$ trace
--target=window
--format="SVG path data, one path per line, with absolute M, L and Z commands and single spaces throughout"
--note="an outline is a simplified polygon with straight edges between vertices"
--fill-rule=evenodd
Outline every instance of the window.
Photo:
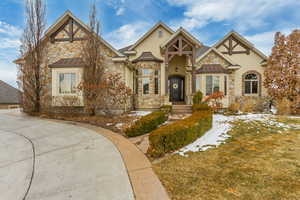
M 138 94 L 138 76 L 139 74 L 137 69 L 135 72 L 136 73 L 135 76 L 135 94 Z
M 227 93 L 227 76 L 224 76 L 224 94 L 226 97 Z
M 150 82 L 150 78 L 143 78 L 143 94 L 149 94 L 149 88 Z
M 151 74 L 152 70 L 150 69 L 142 69 L 142 74 L 143 76 L 147 76 Z
M 251 73 L 252 74 L 247 74 L 244 79 L 245 89 L 245 94 L 258 94 L 258 86 L 259 82 L 257 74 Z
M 196 78 L 196 91 L 200 91 L 201 85 L 201 78 L 202 77 L 198 76 Z
M 213 92 L 217 92 L 220 91 L 220 85 L 219 76 L 206 76 L 206 94 L 207 96 L 213 93 Z
M 159 38 L 163 37 L 163 31 L 161 30 L 158 31 L 158 36 Z
M 59 93 L 62 94 L 72 94 L 76 93 L 76 74 L 74 73 L 60 73 L 59 76 Z
M 158 70 L 155 70 L 155 78 L 154 82 L 155 86 L 155 94 L 158 94 L 159 93 L 159 89 L 158 76 L 159 73 Z

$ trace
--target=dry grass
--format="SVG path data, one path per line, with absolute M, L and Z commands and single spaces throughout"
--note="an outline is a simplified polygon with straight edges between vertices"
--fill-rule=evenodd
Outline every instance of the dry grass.
M 105 128 L 121 134 L 124 135 L 124 130 L 133 123 L 136 119 L 140 118 L 140 116 L 131 116 L 127 114 L 120 115 L 116 116 L 109 116 L 111 117 L 105 116 L 92 116 L 77 114 L 78 115 L 72 114 L 42 114 L 41 117 L 55 119 L 71 121 L 78 122 L 87 123 Z
M 170 156 L 159 163 L 154 165 L 154 169 L 160 178 L 170 195 L 172 199 L 179 200 L 242 200 L 293 200 L 300 199 L 300 130 L 288 130 L 263 124 L 259 122 L 245 122 L 239 121 L 234 123 L 235 126 L 230 133 L 232 138 L 228 139 L 226 144 L 222 145 L 217 148 L 208 150 L 204 152 L 190 153 L 188 157 L 184 157 L 177 155 Z M 293 120 L 281 118 L 281 122 L 288 123 L 295 123 L 294 118 Z

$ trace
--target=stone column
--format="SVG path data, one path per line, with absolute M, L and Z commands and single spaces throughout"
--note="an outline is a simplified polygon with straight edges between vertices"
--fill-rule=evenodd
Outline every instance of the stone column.
M 168 77 L 169 75 L 168 70 L 169 72 L 168 65 L 167 63 L 165 66 L 165 95 L 168 96 L 169 94 Z

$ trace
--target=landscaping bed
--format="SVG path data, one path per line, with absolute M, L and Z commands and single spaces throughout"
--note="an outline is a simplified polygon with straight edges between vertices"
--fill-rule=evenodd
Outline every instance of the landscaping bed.
M 203 149 L 198 152 L 185 153 L 185 157 L 178 154 L 174 154 L 164 158 L 161 162 L 154 164 L 153 168 L 158 175 L 172 199 L 181 200 L 191 199 L 196 200 L 227 199 L 236 200 L 263 200 L 300 199 L 300 118 L 274 117 L 271 121 L 267 119 L 256 120 L 248 116 L 249 117 L 230 119 L 230 127 L 226 143 L 222 142 L 217 148 Z
M 152 112 L 142 111 L 136 111 L 134 112 L 126 113 L 121 115 L 108 117 L 109 116 L 103 116 L 99 115 L 95 116 L 91 116 L 80 114 L 42 114 L 41 117 L 55 119 L 71 121 L 84 123 L 88 123 L 94 125 L 99 126 L 124 135 L 124 131 L 129 127 L 133 125 L 135 121 L 139 120 L 141 118 L 146 115 L 150 114 Z

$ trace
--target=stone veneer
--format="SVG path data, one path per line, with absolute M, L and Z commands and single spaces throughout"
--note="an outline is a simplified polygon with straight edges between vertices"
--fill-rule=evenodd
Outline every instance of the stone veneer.
M 134 102 L 136 110 L 137 109 L 155 109 L 159 108 L 164 101 L 160 94 L 161 94 L 161 89 L 160 84 L 161 86 L 160 69 L 160 63 L 150 61 L 144 62 L 146 61 L 142 62 L 138 62 L 137 64 L 138 78 L 137 76 L 138 84 L 138 94 L 135 94 Z M 149 89 L 149 94 L 143 94 L 143 78 L 150 78 Z M 158 82 L 158 94 L 155 94 L 155 70 L 158 70 L 158 76 L 157 74 Z M 145 76 L 141 73 L 143 69 L 151 69 L 151 71 L 150 75 Z
M 71 42 L 67 41 L 55 42 L 53 43 L 47 40 L 44 46 L 44 52 L 46 56 L 43 66 L 45 70 L 43 70 L 47 77 L 47 85 L 44 89 L 44 93 L 46 94 L 42 100 L 42 110 L 47 111 L 52 110 L 52 91 L 51 87 L 52 83 L 52 70 L 47 66 L 61 59 L 66 58 L 76 58 L 81 57 L 82 47 L 82 43 L 85 41 L 75 41 Z M 117 56 L 115 52 L 103 45 L 101 45 L 102 52 L 104 55 L 104 61 L 106 68 L 106 72 L 111 73 L 120 73 L 125 81 L 124 64 L 122 63 L 116 63 L 112 61 L 112 57 Z M 66 38 L 67 34 L 62 30 L 55 38 Z M 75 37 L 81 37 L 85 35 L 85 34 L 82 30 L 78 30 Z M 76 108 L 76 112 L 78 112 L 78 108 Z
M 196 63 L 196 67 L 199 68 L 204 64 L 220 64 L 224 67 L 226 68 L 227 67 L 231 64 L 223 58 L 214 52 L 212 50 L 211 52 L 199 61 Z

